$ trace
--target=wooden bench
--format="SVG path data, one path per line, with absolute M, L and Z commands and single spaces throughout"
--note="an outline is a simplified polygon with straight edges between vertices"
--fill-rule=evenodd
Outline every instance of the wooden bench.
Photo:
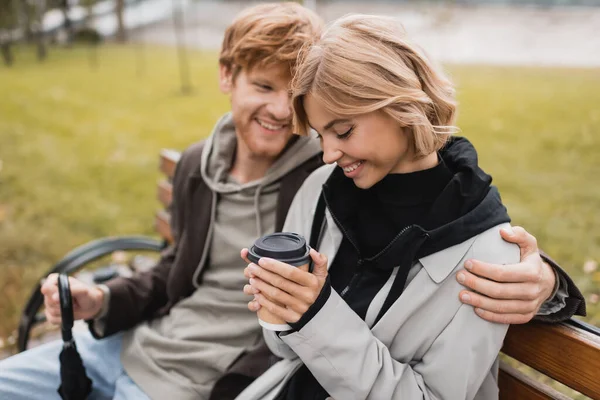
M 557 381 L 593 399 L 600 399 L 600 330 L 596 327 L 574 320 L 554 325 L 535 323 L 511 326 L 504 343 L 503 353 Z M 501 367 L 499 379 L 501 399 L 567 399 L 572 398 L 559 393 L 546 384 L 533 380 L 504 362 Z
M 593 399 L 600 399 L 600 329 L 577 321 L 573 320 L 567 322 L 553 325 L 534 323 L 511 326 L 504 343 L 503 353 L 513 359 L 542 373 L 552 379 Z M 548 385 L 530 377 L 504 360 L 501 364 L 499 376 L 500 400 L 516 400 L 571 399 Z M 166 241 L 172 241 L 169 224 L 170 218 L 167 210 L 172 198 L 172 178 L 181 153 L 171 150 L 163 150 L 160 155 L 160 169 L 165 175 L 165 179 L 159 182 L 157 196 L 165 208 L 157 213 L 155 220 L 156 229 Z

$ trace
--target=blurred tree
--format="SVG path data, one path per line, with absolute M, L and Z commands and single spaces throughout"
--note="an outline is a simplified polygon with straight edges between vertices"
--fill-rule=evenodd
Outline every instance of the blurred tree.
M 146 65 L 145 48 L 143 36 L 144 28 L 144 23 L 138 27 L 137 32 L 137 42 L 135 47 L 136 51 L 136 72 L 138 77 L 144 75 L 146 69 Z M 144 4 L 139 7 L 138 15 L 140 20 L 144 21 Z
M 15 3 L 11 0 L 0 0 L 0 53 L 5 65 L 10 66 L 13 64 L 13 57 L 11 48 L 13 37 L 13 31 L 15 30 L 17 22 L 17 17 L 15 11 Z
M 117 21 L 117 27 L 116 40 L 122 43 L 126 41 L 126 31 L 125 27 L 124 20 L 125 0 L 116 0 L 116 5 L 115 10 Z
M 192 86 L 190 76 L 190 71 L 189 64 L 185 42 L 185 22 L 183 6 L 180 0 L 172 0 L 173 24 L 177 46 L 178 60 L 180 73 L 181 87 L 181 91 L 184 95 L 192 93 Z
M 45 37 L 45 33 L 43 27 L 43 17 L 46 10 L 46 0 L 28 0 L 30 5 L 27 13 L 28 19 L 28 30 L 32 35 L 31 39 L 36 42 L 36 52 L 38 60 L 41 62 L 45 60 L 47 56 L 47 50 Z
M 73 25 L 70 18 L 69 14 L 70 8 L 70 0 L 61 0 L 59 5 L 64 17 L 63 28 L 65 32 L 66 36 L 66 41 L 67 45 L 71 44 L 73 37 Z
M 33 36 L 32 23 L 33 15 L 32 15 L 35 11 L 35 7 L 30 0 L 22 0 L 16 2 L 17 25 L 20 27 L 23 32 L 25 39 L 29 42 L 33 40 Z
M 86 10 L 86 14 L 84 23 L 86 27 L 91 27 L 93 24 L 94 19 L 93 10 L 93 6 L 95 5 L 97 1 L 95 0 L 80 0 L 80 5 L 83 6 Z
M 95 29 L 93 24 L 94 22 L 93 6 L 96 4 L 97 0 L 80 0 L 82 6 L 86 7 L 86 15 L 84 23 L 85 26 L 84 31 L 89 33 L 89 37 L 84 38 L 88 43 L 90 45 L 88 54 L 89 56 L 89 63 L 92 69 L 96 69 L 98 65 L 97 50 L 97 46 L 99 43 L 99 36 Z

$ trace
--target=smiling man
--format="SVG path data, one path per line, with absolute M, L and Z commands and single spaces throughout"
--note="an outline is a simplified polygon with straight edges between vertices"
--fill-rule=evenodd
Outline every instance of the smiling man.
M 230 98 L 232 110 L 218 121 L 208 139 L 190 146 L 182 155 L 173 182 L 172 224 L 174 244 L 166 250 L 155 268 L 129 278 L 118 278 L 102 286 L 88 286 L 71 278 L 71 287 L 75 301 L 75 318 L 88 320 L 91 330 L 75 338 L 93 385 L 92 398 L 135 399 L 231 399 L 269 366 L 271 356 L 264 343 L 256 315 L 247 310 L 248 298 L 240 291 L 246 282 L 243 272 L 245 264 L 239 257 L 239 249 L 249 246 L 257 237 L 282 229 L 292 199 L 306 177 L 323 163 L 318 139 L 294 135 L 291 128 L 292 116 L 289 89 L 299 49 L 320 35 L 323 23 L 315 14 L 295 3 L 276 3 L 255 6 L 243 11 L 226 30 L 220 57 L 220 87 Z M 532 237 L 521 231 L 511 239 L 524 249 L 521 263 L 513 269 L 514 274 L 498 276 L 506 267 L 474 263 L 472 272 L 464 276 L 464 286 L 475 287 L 479 293 L 472 293 L 470 302 L 485 309 L 483 318 L 522 322 L 529 320 L 554 290 L 555 276 L 550 267 L 542 262 Z M 0 399 L 50 399 L 60 383 L 58 356 L 63 342 L 54 342 L 33 349 L 0 362 Z M 559 285 L 564 296 L 556 296 L 547 302 L 555 319 L 568 318 L 580 303 L 578 294 L 567 296 L 565 285 Z M 60 323 L 56 276 L 50 276 L 42 288 L 45 298 L 46 314 L 50 322 Z
M 231 110 L 218 121 L 208 139 L 192 145 L 182 155 L 173 181 L 172 227 L 176 243 L 164 252 L 157 266 L 150 271 L 127 279 L 117 278 L 100 287 L 90 287 L 71 278 L 71 286 L 75 303 L 75 319 L 88 319 L 91 332 L 76 337 L 77 345 L 94 386 L 91 398 L 140 399 L 231 399 L 268 366 L 270 354 L 265 346 L 256 316 L 247 310 L 248 299 L 240 290 L 245 282 L 239 250 L 261 236 L 281 229 L 293 197 L 306 177 L 322 163 L 319 141 L 293 134 L 289 86 L 300 47 L 318 37 L 322 29 L 321 18 L 294 2 L 253 6 L 239 14 L 226 31 L 219 59 L 220 89 L 230 97 Z M 0 362 L 0 399 L 46 399 L 58 396 L 60 343 L 49 343 Z M 43 288 L 48 319 L 55 323 L 60 322 L 56 293 L 56 276 L 50 276 Z

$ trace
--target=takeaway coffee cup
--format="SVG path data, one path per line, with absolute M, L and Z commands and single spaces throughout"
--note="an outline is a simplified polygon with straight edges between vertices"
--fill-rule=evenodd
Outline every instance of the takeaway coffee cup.
M 248 259 L 254 263 L 258 263 L 258 260 L 263 257 L 272 258 L 307 271 L 309 270 L 310 256 L 310 248 L 307 244 L 305 238 L 299 234 L 287 232 L 280 232 L 267 235 L 259 238 L 249 250 Z M 284 321 L 273 315 L 262 307 L 258 312 L 259 323 L 266 329 L 277 331 L 286 331 L 292 328 Z

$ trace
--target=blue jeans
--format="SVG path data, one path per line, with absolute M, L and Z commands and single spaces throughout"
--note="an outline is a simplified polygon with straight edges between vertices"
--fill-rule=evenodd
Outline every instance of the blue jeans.
M 59 364 L 59 354 L 62 349 L 62 340 L 52 342 L 42 345 L 0 361 L 0 400 L 42 400 L 61 399 L 57 391 L 60 384 Z M 77 347 L 86 369 L 86 373 L 93 383 L 92 392 L 88 399 L 148 400 L 149 398 L 129 377 L 123 368 L 120 358 L 122 334 L 117 334 L 101 340 L 94 340 L 89 331 L 74 333 Z

